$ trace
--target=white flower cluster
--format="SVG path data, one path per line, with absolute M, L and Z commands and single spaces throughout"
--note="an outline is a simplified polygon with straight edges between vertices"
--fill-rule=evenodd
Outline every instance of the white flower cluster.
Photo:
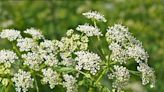
M 16 54 L 17 53 L 12 52 L 14 51 L 6 50 L 0 50 L 0 64 L 4 63 L 3 64 L 7 67 L 10 67 L 11 65 L 11 63 L 15 62 L 18 58 Z
M 147 52 L 143 49 L 142 43 L 134 38 L 130 32 L 128 32 L 128 28 L 125 27 L 120 24 L 115 24 L 114 26 L 107 28 L 106 39 L 109 44 L 109 48 L 112 52 L 110 56 L 110 61 L 107 54 L 104 48 L 103 44 L 99 44 L 97 49 L 101 49 L 98 54 L 91 52 L 89 47 L 88 49 L 89 40 L 94 36 L 98 36 L 98 42 L 105 38 L 99 38 L 99 36 L 103 36 L 103 34 L 100 30 L 96 25 L 96 20 L 106 22 L 106 20 L 103 15 L 95 11 L 91 11 L 82 14 L 88 18 L 94 20 L 94 26 L 89 24 L 79 25 L 76 29 L 81 35 L 75 33 L 73 29 L 68 30 L 65 36 L 58 40 L 49 40 L 45 39 L 41 32 L 39 30 L 32 28 L 25 30 L 24 32 L 28 37 L 21 36 L 20 31 L 12 29 L 5 29 L 0 32 L 0 38 L 5 38 L 12 42 L 13 48 L 16 53 L 10 50 L 0 50 L 0 75 L 4 76 L 4 78 L 0 77 L 0 82 L 1 80 L 3 86 L 7 86 L 11 79 L 14 84 L 17 92 L 25 92 L 30 91 L 27 89 L 33 88 L 33 84 L 34 80 L 31 76 L 35 76 L 35 79 L 38 78 L 35 83 L 37 90 L 37 82 L 39 78 L 42 84 L 49 85 L 50 89 L 54 89 L 58 85 L 65 87 L 67 92 L 78 92 L 78 85 L 90 86 L 92 83 L 94 87 L 102 88 L 104 86 L 101 82 L 102 78 L 106 77 L 106 73 L 111 71 L 111 73 L 108 77 L 113 80 L 113 87 L 117 92 L 121 92 L 123 88 L 127 85 L 130 78 L 130 73 L 137 73 L 132 71 L 121 65 L 125 64 L 129 60 L 133 59 L 140 65 L 136 68 L 142 75 L 142 85 L 150 84 L 151 88 L 155 86 L 155 79 L 154 70 L 148 66 L 147 62 L 148 60 L 148 56 Z M 105 57 L 101 59 L 100 54 Z M 20 58 L 17 57 L 18 54 Z M 114 65 L 118 63 L 119 65 Z M 97 72 L 102 71 L 104 72 Z
M 109 49 L 112 50 L 112 54 L 110 56 L 111 60 L 114 61 L 120 62 L 122 65 L 122 63 L 126 63 L 126 61 L 128 58 L 128 56 L 125 49 L 121 49 L 123 48 L 118 44 L 113 42 L 109 45 Z
M 18 92 L 27 92 L 29 88 L 33 88 L 33 83 L 34 79 L 32 77 L 31 79 L 31 74 L 28 72 L 21 70 L 19 70 L 18 73 L 14 74 L 14 78 L 13 76 L 12 80 L 15 84 L 16 90 Z
M 17 39 L 17 46 L 19 47 L 20 51 L 30 51 L 36 48 L 37 44 L 32 38 L 20 38 L 22 39 Z
M 62 37 L 60 41 L 55 41 L 56 46 L 58 47 L 60 52 L 60 56 L 62 60 L 60 64 L 67 66 L 71 66 L 72 65 L 74 61 L 71 54 L 75 51 L 78 50 L 87 50 L 88 46 L 88 41 L 89 41 L 87 36 L 81 36 L 77 34 L 73 34 L 73 30 L 68 30 L 67 33 L 67 37 Z
M 61 64 L 65 66 L 70 66 L 74 64 L 75 60 L 70 56 L 67 56 L 71 54 L 69 53 L 60 53 L 61 60 L 62 58 Z
M 137 70 L 141 72 L 142 74 L 142 84 L 145 85 L 149 83 L 150 83 L 150 87 L 155 87 L 155 79 L 154 70 L 147 65 L 147 64 L 140 62 L 138 68 L 137 66 Z
M 0 31 L 0 38 L 5 38 L 9 40 L 9 41 L 13 41 L 19 38 L 21 38 L 20 31 L 19 31 L 12 29 L 4 29 L 4 31 L 3 29 L 1 33 Z
M 119 24 L 115 24 L 114 26 L 109 28 L 107 31 L 106 38 L 107 36 L 107 41 L 110 42 L 109 49 L 112 50 L 112 53 L 110 57 L 112 61 L 116 61 L 120 63 L 120 64 L 125 63 L 126 63 L 128 59 L 132 58 L 140 65 L 136 69 L 142 73 L 142 84 L 145 85 L 151 82 L 151 86 L 154 86 L 155 84 L 155 78 L 154 71 L 147 65 L 148 57 L 149 57 L 147 53 L 144 49 L 141 42 L 137 40 L 132 36 L 130 32 L 128 32 L 128 29 L 123 26 Z
M 56 42 L 57 46 L 58 46 L 60 51 L 63 52 L 69 53 L 67 52 L 71 53 L 75 51 L 76 50 L 86 50 L 88 47 L 88 37 L 86 36 L 79 37 L 81 36 L 77 34 L 73 34 L 68 37 L 62 37 L 61 40 Z
M 40 64 L 42 64 L 43 60 L 39 55 L 37 52 L 28 52 L 27 54 L 23 54 L 22 57 L 25 61 L 24 60 L 24 65 L 28 65 L 31 69 L 33 69 L 37 71 L 39 71 L 40 67 Z
M 97 27 L 92 26 L 88 24 L 83 24 L 85 25 L 78 25 L 78 28 L 77 26 L 76 30 L 86 34 L 88 36 L 101 36 L 103 34 L 99 31 L 101 30 Z
M 77 82 L 76 78 L 75 78 L 71 75 L 66 74 L 64 75 L 63 76 L 64 79 L 63 86 L 66 87 L 67 91 L 65 92 L 78 92 L 77 89 L 77 87 L 76 82 Z
M 70 30 L 67 30 L 66 34 L 67 36 L 71 36 L 74 32 L 74 30 L 72 29 L 68 29 Z
M 54 71 L 50 68 L 46 68 L 48 69 L 42 69 L 43 76 L 44 76 L 42 80 L 41 80 L 43 84 L 49 84 L 50 88 L 52 89 L 57 85 L 58 85 L 60 81 L 59 74 L 55 71 Z
M 82 70 L 82 69 L 90 71 L 91 74 L 95 75 L 96 74 L 99 69 L 100 71 L 100 65 L 99 65 L 101 61 L 100 57 L 96 54 L 91 52 L 85 51 L 79 51 L 74 53 L 78 56 L 74 59 L 77 61 L 76 69 L 78 70 Z
M 146 63 L 148 59 L 148 55 L 147 53 L 143 48 L 141 42 L 137 40 L 132 36 L 130 32 L 128 32 L 128 28 L 125 27 L 120 24 L 115 24 L 114 26 L 110 27 L 109 28 L 107 31 L 106 35 L 107 39 L 107 41 L 111 42 L 110 46 L 109 44 L 109 49 L 113 51 L 112 52 L 110 59 L 111 57 L 111 60 L 119 62 L 122 64 L 122 63 L 126 63 L 127 59 L 134 58 L 136 62 L 145 61 Z
M 54 43 L 55 42 L 53 42 L 49 40 L 44 40 L 44 42 L 41 42 L 39 47 L 38 50 L 39 48 L 40 57 L 44 59 L 44 63 L 48 66 L 56 66 L 58 62 L 58 60 L 56 56 L 57 52 L 57 46 L 56 48 Z
M 108 76 L 110 80 L 111 79 L 115 79 L 115 81 L 114 81 L 112 86 L 117 89 L 117 92 L 120 92 L 122 88 L 123 88 L 127 85 L 130 78 L 130 75 L 128 69 L 126 69 L 126 67 L 115 65 L 114 66 L 114 72 Z
M 101 21 L 106 22 L 107 20 L 103 17 L 105 16 L 96 11 L 90 11 L 88 12 L 82 13 L 82 15 L 83 15 L 89 19 L 94 19 L 98 21 Z
M 128 47 L 126 53 L 127 51 L 128 56 L 129 56 L 135 59 L 136 62 L 138 63 L 142 61 L 144 61 L 146 64 L 148 60 L 148 56 L 149 57 L 147 53 L 141 45 L 130 45 L 132 46 Z
M 39 39 L 43 38 L 43 37 L 42 33 L 38 30 L 33 28 L 31 28 L 26 30 L 23 32 L 31 35 L 33 39 Z

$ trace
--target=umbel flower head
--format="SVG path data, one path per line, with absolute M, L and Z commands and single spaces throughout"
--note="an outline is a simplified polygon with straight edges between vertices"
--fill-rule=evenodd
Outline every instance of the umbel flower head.
M 10 67 L 12 62 L 13 64 L 18 58 L 16 54 L 17 53 L 12 52 L 14 51 L 6 50 L 0 50 L 0 64 L 3 64 L 7 67 Z M 6 65 L 7 65 L 8 66 L 6 66 Z
M 102 34 L 100 31 L 100 29 L 96 27 L 92 26 L 88 24 L 83 24 L 85 25 L 79 25 L 76 29 L 76 30 L 86 34 L 88 36 L 101 36 Z
M 84 51 L 79 51 L 74 53 L 78 56 L 74 59 L 77 61 L 76 69 L 78 70 L 82 70 L 82 69 L 90 71 L 91 74 L 95 75 L 100 68 L 100 65 L 99 65 L 101 61 L 100 57 L 96 54 L 92 52 Z
M 137 68 L 138 71 L 141 72 L 142 76 L 142 84 L 145 85 L 149 83 L 150 83 L 150 87 L 153 88 L 151 87 L 155 87 L 155 79 L 154 70 L 147 65 L 147 64 L 140 62 L 138 67 Z
M 88 12 L 83 13 L 81 14 L 85 16 L 89 19 L 96 19 L 94 20 L 106 22 L 107 20 L 103 17 L 105 16 L 96 11 L 90 11 Z
M 50 68 L 46 69 L 42 69 L 42 72 L 44 76 L 42 80 L 41 80 L 43 84 L 49 84 L 49 85 L 52 90 L 56 85 L 58 85 L 60 81 L 59 74 L 55 71 L 54 71 Z
M 118 92 L 120 92 L 122 88 L 123 88 L 127 85 L 130 78 L 130 74 L 128 70 L 127 68 L 126 70 L 126 67 L 115 65 L 114 66 L 114 72 L 108 76 L 110 80 L 111 79 L 114 79 L 114 82 L 112 86 L 118 90 Z
M 77 83 L 76 85 L 77 80 L 71 75 L 66 74 L 64 75 L 63 76 L 64 80 L 63 84 L 64 88 L 65 86 L 67 91 L 65 92 L 78 92 L 77 89 Z
M 31 35 L 33 39 L 39 39 L 43 38 L 43 35 L 42 34 L 39 30 L 32 28 L 28 29 L 27 29 L 23 32 Z
M 12 80 L 15 84 L 16 90 L 18 92 L 23 92 L 21 91 L 26 92 L 27 92 L 29 88 L 33 88 L 33 83 L 34 79 L 32 77 L 31 79 L 31 74 L 28 72 L 21 70 L 19 70 L 18 73 L 14 74 L 14 78 L 13 76 Z
M 13 41 L 19 38 L 21 38 L 20 31 L 19 31 L 12 29 L 4 29 L 4 31 L 3 29 L 1 33 L 0 31 L 0 38 L 5 38 L 9 40 L 9 41 Z
M 110 41 L 109 49 L 112 51 L 111 58 L 110 56 L 111 60 L 116 61 L 122 64 L 122 63 L 126 63 L 127 60 L 131 58 L 134 58 L 136 62 L 145 61 L 146 63 L 148 59 L 148 55 L 147 53 L 144 49 L 141 42 L 135 39 L 137 38 L 133 37 L 131 33 L 127 31 L 129 29 L 124 26 L 120 24 L 116 24 L 113 26 L 108 28 L 107 30 L 106 37 L 107 41 Z

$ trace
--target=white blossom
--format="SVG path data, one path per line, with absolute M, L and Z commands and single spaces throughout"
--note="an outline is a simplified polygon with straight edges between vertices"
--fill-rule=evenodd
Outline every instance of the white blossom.
M 27 92 L 29 88 L 33 88 L 33 83 L 34 79 L 32 77 L 31 79 L 31 74 L 28 72 L 21 70 L 19 70 L 18 73 L 14 74 L 14 78 L 13 76 L 12 81 L 14 82 L 16 89 L 17 92 Z
M 62 65 L 69 66 L 73 65 L 74 61 L 74 58 L 73 60 L 70 54 L 72 53 L 66 52 L 64 53 L 60 53 L 60 56 L 62 60 L 61 63 Z
M 36 29 L 33 28 L 27 29 L 23 32 L 31 35 L 33 39 L 40 39 L 44 37 L 40 31 Z
M 131 35 L 129 31 L 128 33 L 128 28 L 125 28 L 127 27 L 120 25 L 122 24 L 116 24 L 113 26 L 108 28 L 107 31 L 107 35 L 106 33 L 107 38 L 113 41 L 118 43 L 119 42 L 124 43 L 122 42 L 126 42 Z
M 117 88 L 117 92 L 121 92 L 121 89 L 125 87 L 127 85 L 130 78 L 130 75 L 128 69 L 126 69 L 126 67 L 115 65 L 114 66 L 114 71 L 110 76 L 109 74 L 109 79 L 114 79 L 113 85 L 111 85 L 115 88 Z
M 106 35 L 107 41 L 111 41 L 109 47 L 110 50 L 112 51 L 111 56 L 111 60 L 120 62 L 122 65 L 122 63 L 126 63 L 127 60 L 131 58 L 135 59 L 135 60 L 137 63 L 141 61 L 143 61 L 147 62 L 148 60 L 148 55 L 146 51 L 144 49 L 141 42 L 137 40 L 136 41 L 136 37 L 135 39 L 129 31 L 128 33 L 128 28 L 125 28 L 127 27 L 120 25 L 122 24 L 115 24 L 114 26 L 110 27 L 109 28 L 107 31 Z
M 55 43 L 50 40 L 44 40 L 44 41 L 40 43 L 40 49 L 41 49 L 46 52 L 49 53 L 54 53 L 55 54 L 57 49 L 59 48 L 55 47 Z M 41 52 L 42 52 L 42 51 L 41 50 Z
M 77 61 L 76 69 L 80 70 L 84 69 L 85 70 L 91 71 L 89 72 L 94 75 L 96 74 L 99 69 L 100 71 L 100 65 L 99 64 L 101 61 L 100 57 L 96 54 L 91 52 L 85 51 L 79 51 L 74 53 L 78 56 L 74 59 Z
M 74 30 L 70 29 L 69 31 L 68 29 L 66 35 L 69 36 L 71 36 L 73 34 Z
M 126 63 L 126 61 L 128 58 L 128 56 L 125 49 L 121 49 L 123 48 L 118 44 L 113 42 L 109 45 L 109 49 L 113 51 L 112 52 L 110 56 L 110 58 L 112 61 L 116 61 L 122 64 L 122 63 Z
M 12 29 L 4 29 L 4 31 L 3 29 L 1 33 L 0 31 L 0 36 L 1 38 L 5 38 L 9 40 L 9 41 L 13 41 L 19 38 L 21 38 L 21 36 L 20 31 L 19 31 Z
M 37 72 L 40 68 L 40 66 L 38 65 L 42 64 L 43 60 L 38 53 L 34 52 L 28 52 L 27 54 L 23 54 L 22 57 L 25 61 L 24 60 L 24 64 L 29 66 L 30 68 L 36 70 Z
M 52 89 L 57 85 L 58 85 L 60 81 L 59 74 L 55 71 L 54 71 L 50 68 L 46 68 L 48 69 L 42 69 L 43 77 L 43 79 L 41 80 L 43 84 L 49 84 L 50 88 Z
M 134 46 L 128 47 L 127 50 L 127 54 L 131 57 L 135 59 L 135 61 L 140 62 L 140 61 L 144 61 L 147 62 L 148 61 L 148 57 L 149 57 L 147 53 L 141 46 L 135 45 Z
M 3 63 L 4 63 L 5 66 L 9 66 L 10 68 L 10 64 L 16 61 L 18 58 L 16 54 L 17 53 L 12 52 L 14 51 L 6 50 L 0 50 L 0 64 Z
M 55 66 L 58 64 L 58 60 L 56 56 L 52 53 L 48 54 L 42 54 L 41 58 L 42 56 L 43 58 L 45 61 L 44 60 L 45 65 L 52 66 L 50 67 Z
M 145 85 L 149 83 L 150 83 L 150 87 L 155 87 L 155 79 L 154 70 L 151 68 L 145 63 L 140 62 L 138 67 L 137 68 L 138 71 L 142 73 L 142 84 Z
M 37 44 L 33 39 L 29 38 L 20 38 L 22 39 L 17 39 L 17 46 L 19 47 L 20 51 L 29 51 L 35 49 L 37 46 Z
M 45 60 L 44 61 L 45 65 L 52 66 L 54 66 L 58 64 L 58 60 L 56 56 L 57 52 L 57 48 L 58 49 L 55 45 L 55 43 L 50 40 L 44 40 L 44 41 L 40 43 L 38 50 L 38 54 L 39 53 L 41 58 Z
M 88 12 L 82 13 L 82 15 L 83 15 L 89 19 L 94 19 L 98 21 L 101 21 L 106 22 L 107 20 L 103 17 L 105 16 L 96 11 L 90 11 Z
M 74 34 L 70 37 L 62 37 L 60 41 L 58 42 L 58 46 L 61 52 L 72 52 L 78 49 L 79 45 L 81 45 L 82 42 L 78 41 L 80 40 L 80 36 L 76 34 Z
M 77 82 L 76 78 L 75 78 L 71 75 L 66 74 L 64 75 L 63 76 L 64 79 L 63 86 L 66 87 L 67 91 L 65 92 L 78 92 L 77 89 L 77 87 L 76 82 Z
M 92 26 L 86 23 L 87 24 L 82 25 L 78 25 L 78 28 L 77 26 L 76 30 L 86 34 L 88 36 L 101 36 L 103 34 L 99 31 L 101 30 L 97 27 Z

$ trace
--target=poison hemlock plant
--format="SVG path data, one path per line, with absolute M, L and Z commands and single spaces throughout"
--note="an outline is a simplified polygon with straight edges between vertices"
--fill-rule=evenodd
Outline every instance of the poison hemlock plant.
M 55 89 L 55 87 L 61 87 L 67 92 L 78 92 L 79 88 L 83 86 L 90 92 L 95 92 L 94 88 L 100 92 L 110 92 L 108 91 L 117 92 L 122 92 L 126 86 L 129 82 L 131 75 L 135 74 L 142 78 L 142 85 L 150 84 L 150 88 L 155 86 L 155 79 L 154 70 L 148 66 L 148 54 L 144 49 L 141 42 L 134 37 L 128 30 L 128 28 L 120 24 L 114 24 L 114 26 L 108 27 L 105 34 L 101 32 L 96 23 L 99 22 L 104 22 L 108 21 L 99 13 L 95 11 L 90 11 L 82 14 L 93 21 L 93 25 L 88 23 L 83 25 L 79 25 L 75 30 L 71 29 L 67 31 L 66 36 L 61 38 L 60 40 L 49 40 L 45 38 L 39 30 L 32 28 L 25 30 L 22 34 L 26 35 L 26 37 L 21 35 L 21 32 L 13 29 L 5 29 L 0 32 L 0 38 L 4 38 L 9 40 L 13 46 L 13 50 L 5 50 L 7 49 L 0 50 L 0 80 L 6 92 L 10 90 L 11 87 L 14 87 L 17 92 L 26 92 L 31 90 L 29 89 L 35 89 L 36 92 L 41 91 L 38 85 L 39 82 L 42 85 L 48 85 L 50 89 Z M 104 52 L 104 48 L 99 48 L 101 53 L 89 50 L 90 44 L 88 44 L 93 37 L 97 37 L 98 42 L 104 41 L 102 37 L 106 38 L 106 43 L 108 43 L 108 51 Z M 131 60 L 135 61 L 138 66 L 136 66 L 136 71 L 128 69 L 127 64 Z M 108 80 L 112 84 L 112 88 L 104 85 L 101 80 L 106 76 Z M 100 46 L 104 44 L 100 44 Z

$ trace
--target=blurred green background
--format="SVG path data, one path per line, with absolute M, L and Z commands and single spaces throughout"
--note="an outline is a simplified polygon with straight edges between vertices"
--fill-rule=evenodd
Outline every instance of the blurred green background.
M 65 34 L 66 30 L 71 28 L 75 29 L 78 24 L 82 24 L 89 21 L 83 17 L 80 13 L 92 10 L 96 10 L 105 15 L 108 20 L 107 25 L 111 26 L 115 23 L 121 23 L 126 26 L 128 26 L 130 30 L 136 38 L 143 42 L 144 47 L 148 52 L 150 56 L 149 61 L 149 65 L 155 69 L 157 78 L 156 87 L 152 89 L 148 86 L 142 87 L 139 82 L 133 82 L 127 87 L 131 90 L 128 92 L 164 92 L 164 35 L 164 0 L 0 0 L 0 30 L 7 28 L 12 28 L 17 29 L 22 31 L 28 28 L 33 27 L 41 30 L 47 39 L 58 39 Z M 0 40 L 0 49 L 7 48 L 9 47 L 9 43 L 5 40 Z M 104 26 L 103 23 L 100 24 L 103 30 Z M 105 28 L 103 31 L 105 32 Z

